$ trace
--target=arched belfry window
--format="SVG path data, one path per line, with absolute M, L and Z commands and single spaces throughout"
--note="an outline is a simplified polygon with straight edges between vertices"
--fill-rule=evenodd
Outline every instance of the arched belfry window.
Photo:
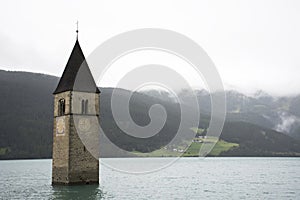
M 85 114 L 88 114 L 88 100 L 86 100 L 85 103 Z
M 88 114 L 88 100 L 82 100 L 81 103 L 81 114 Z
M 83 99 L 81 102 L 81 114 L 84 114 L 85 112 L 85 101 Z
M 60 99 L 58 103 L 58 116 L 61 116 L 65 114 L 65 100 L 64 99 Z

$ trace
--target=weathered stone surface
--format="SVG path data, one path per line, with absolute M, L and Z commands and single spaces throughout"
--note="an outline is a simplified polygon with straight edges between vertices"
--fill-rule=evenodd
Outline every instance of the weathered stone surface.
M 99 94 L 93 93 L 86 93 L 80 92 L 68 91 L 54 95 L 54 115 L 53 140 L 53 151 L 52 174 L 52 184 L 74 184 L 99 183 L 99 162 L 98 157 L 92 155 L 99 155 L 99 110 Z M 65 112 L 63 116 L 58 116 L 58 103 L 60 99 L 65 99 Z M 88 112 L 83 115 L 81 111 L 81 100 L 88 100 Z M 87 124 L 82 124 L 82 122 Z

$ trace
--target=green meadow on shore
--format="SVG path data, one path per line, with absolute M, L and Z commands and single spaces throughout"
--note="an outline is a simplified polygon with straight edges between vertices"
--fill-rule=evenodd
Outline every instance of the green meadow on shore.
M 184 145 L 179 146 L 175 147 L 174 146 L 170 147 L 165 147 L 154 151 L 149 153 L 143 153 L 135 151 L 134 154 L 139 157 L 179 157 L 177 156 L 186 157 L 198 157 L 201 147 L 205 144 L 215 144 L 213 148 L 209 153 L 208 156 L 220 156 L 222 152 L 225 152 L 230 150 L 231 149 L 239 147 L 239 144 L 235 143 L 227 142 L 223 140 L 219 140 L 218 138 L 205 136 L 203 133 L 206 132 L 204 129 L 194 128 L 190 128 L 196 133 L 196 137 L 194 138 L 192 142 L 186 141 Z M 188 146 L 187 148 L 185 147 Z
M 180 149 L 172 148 L 174 149 L 169 149 L 163 148 L 149 153 L 133 152 L 136 155 L 140 157 L 175 157 L 179 156 L 186 157 L 198 157 L 199 155 L 200 150 L 201 146 L 206 142 L 201 143 L 199 142 L 192 142 L 191 144 L 185 152 L 181 152 Z M 227 142 L 222 140 L 219 140 L 215 145 L 212 150 L 208 155 L 209 156 L 218 156 L 223 152 L 225 152 L 233 148 L 235 148 L 239 146 L 239 144 Z

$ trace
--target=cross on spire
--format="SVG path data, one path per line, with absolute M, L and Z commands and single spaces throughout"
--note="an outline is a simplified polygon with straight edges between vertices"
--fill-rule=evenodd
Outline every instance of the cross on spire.
M 77 27 L 76 31 L 77 37 L 77 41 L 78 39 L 78 31 L 79 33 L 78 27 L 78 23 L 79 25 L 78 19 L 76 23 Z

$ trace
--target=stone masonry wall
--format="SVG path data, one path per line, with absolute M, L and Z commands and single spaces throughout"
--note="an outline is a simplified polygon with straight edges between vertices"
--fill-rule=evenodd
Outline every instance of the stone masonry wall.
M 53 150 L 52 173 L 52 180 L 53 184 L 65 184 L 88 183 L 99 183 L 99 160 L 93 156 L 99 154 L 99 110 L 99 95 L 93 93 L 73 92 L 69 91 L 58 94 L 56 94 L 54 98 L 54 116 L 53 139 Z M 65 99 L 65 116 L 58 116 L 58 103 L 61 98 Z M 88 100 L 88 115 L 81 114 L 81 100 L 83 99 Z M 57 122 L 61 130 L 61 124 L 64 124 L 64 130 L 63 134 L 57 132 Z M 93 155 L 89 153 L 93 151 Z

